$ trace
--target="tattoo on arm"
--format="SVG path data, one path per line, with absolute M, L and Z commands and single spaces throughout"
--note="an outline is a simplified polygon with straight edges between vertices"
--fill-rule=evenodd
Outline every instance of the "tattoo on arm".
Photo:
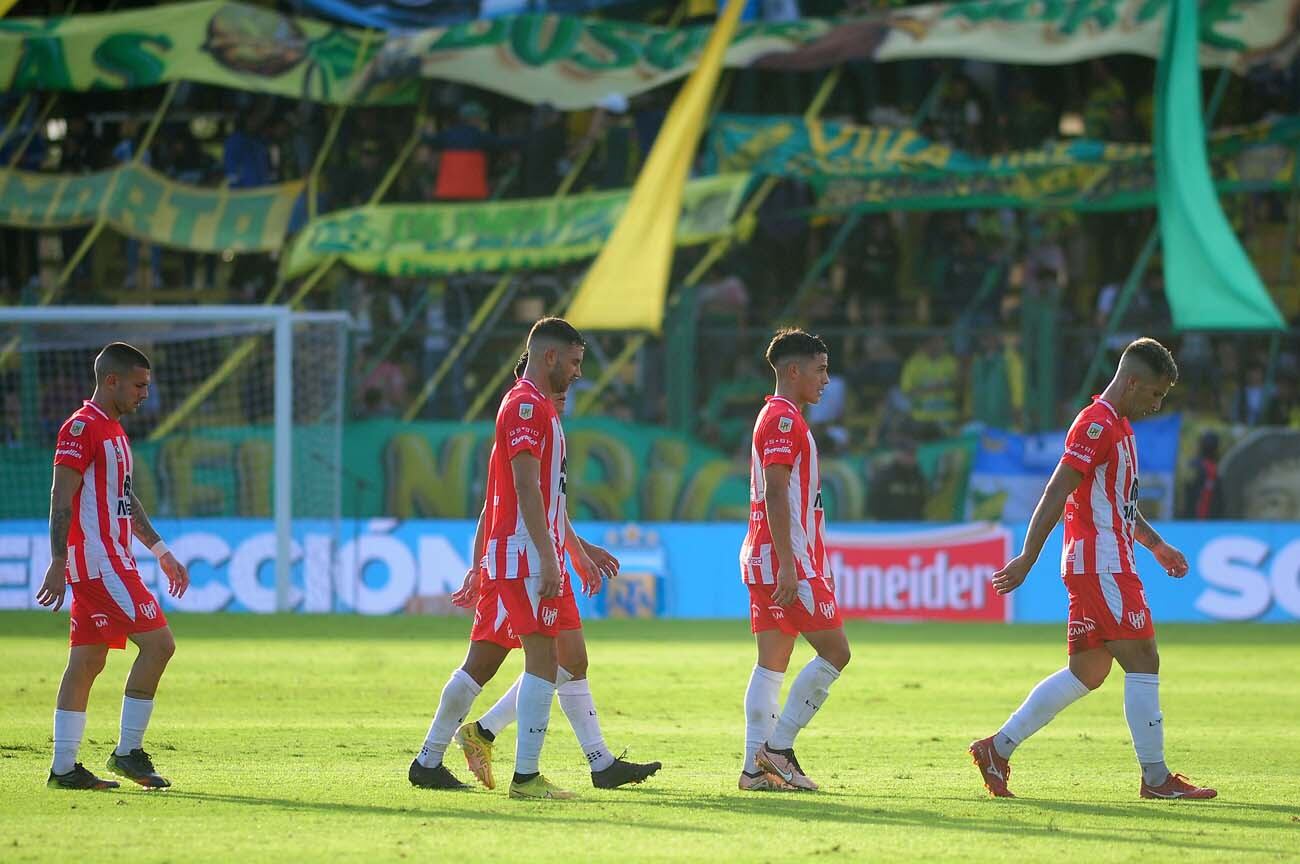
M 131 497 L 133 532 L 134 536 L 147 546 L 151 547 L 162 538 L 153 527 L 139 499 L 132 493 Z
M 50 531 L 51 553 L 54 558 L 66 558 L 68 553 L 68 546 L 67 542 L 71 521 L 72 509 L 70 504 L 59 505 L 52 501 L 50 517 Z
M 1134 535 L 1135 539 L 1142 545 L 1150 549 L 1157 545 L 1161 542 L 1161 538 L 1150 526 L 1145 519 L 1140 513 L 1136 521 Z

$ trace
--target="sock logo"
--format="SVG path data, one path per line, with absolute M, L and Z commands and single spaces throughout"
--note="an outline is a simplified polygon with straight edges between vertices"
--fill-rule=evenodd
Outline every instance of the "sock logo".
M 589 765 L 594 763 L 600 756 L 602 751 L 596 750 L 585 754 Z
M 1162 718 L 1160 718 L 1155 721 L 1148 721 L 1148 727 L 1154 727 L 1162 724 Z
M 538 728 L 529 727 L 529 734 L 544 734 L 547 730 L 547 725 L 543 725 L 542 727 Z

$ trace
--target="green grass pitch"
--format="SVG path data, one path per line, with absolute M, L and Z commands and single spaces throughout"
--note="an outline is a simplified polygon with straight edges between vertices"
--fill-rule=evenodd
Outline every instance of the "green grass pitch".
M 511 802 L 504 792 L 439 793 L 411 788 L 405 775 L 448 674 L 463 656 L 468 619 L 174 615 L 179 650 L 161 690 L 146 746 L 175 787 L 167 792 L 74 793 L 45 790 L 53 699 L 65 657 L 66 621 L 43 613 L 4 613 L 0 623 L 0 861 L 384 861 L 465 862 L 905 860 L 1112 862 L 1195 861 L 1295 861 L 1300 858 L 1300 628 L 1292 626 L 1163 626 L 1162 696 L 1170 766 L 1221 790 L 1217 802 L 1139 801 L 1138 776 L 1122 712 L 1121 672 L 1021 748 L 1014 760 L 1016 801 L 988 800 L 965 751 L 970 740 L 994 731 L 1037 680 L 1063 664 L 1063 627 L 849 625 L 855 658 L 797 747 L 802 763 L 825 791 L 809 794 L 742 794 L 735 789 L 742 738 L 741 702 L 754 651 L 744 622 L 594 622 L 587 628 L 593 690 L 610 746 L 638 760 L 662 759 L 664 771 L 641 787 L 596 791 L 558 704 L 543 755 L 544 771 L 583 795 L 577 802 Z M 115 739 L 122 682 L 134 651 L 114 652 L 93 696 L 82 761 L 98 770 Z M 477 717 L 518 673 L 522 658 L 512 658 L 474 706 Z M 507 775 L 513 758 L 513 733 L 498 739 L 498 777 Z M 447 764 L 471 780 L 454 748 Z M 791 669 L 810 656 L 801 645 Z

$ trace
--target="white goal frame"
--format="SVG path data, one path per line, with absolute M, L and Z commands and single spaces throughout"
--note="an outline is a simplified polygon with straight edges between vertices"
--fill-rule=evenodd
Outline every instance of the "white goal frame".
M 174 323 L 250 323 L 270 325 L 274 346 L 273 401 L 273 513 L 276 544 L 275 574 L 277 611 L 288 611 L 291 585 L 292 541 L 292 518 L 293 340 L 293 324 L 332 322 L 347 324 L 352 320 L 346 312 L 299 312 L 285 306 L 258 305 L 254 306 L 219 305 L 215 306 L 73 306 L 51 307 L 0 307 L 0 324 L 51 324 L 84 322 L 97 325 L 151 322 Z

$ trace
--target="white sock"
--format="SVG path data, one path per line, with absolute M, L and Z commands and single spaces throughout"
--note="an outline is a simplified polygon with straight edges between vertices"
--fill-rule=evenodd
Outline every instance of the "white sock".
M 74 768 L 79 747 L 83 737 L 86 724 L 86 713 L 56 709 L 54 713 L 53 742 L 53 758 L 51 771 L 56 774 L 65 774 Z
M 440 701 L 423 745 L 416 759 L 423 767 L 432 768 L 440 764 L 451 739 L 468 714 L 475 699 L 481 691 L 481 687 L 462 669 L 457 669 L 451 676 L 441 693 Z
M 829 695 L 829 688 L 840 675 L 840 671 L 822 657 L 816 656 L 798 674 L 787 696 L 786 704 L 768 741 L 774 749 L 788 749 L 793 747 L 794 740 L 800 730 L 806 727 Z
M 544 742 L 556 688 L 552 682 L 524 672 L 521 678 L 517 702 L 518 726 L 516 749 L 515 772 L 521 774 L 538 774 L 540 755 Z
M 481 727 L 494 737 L 516 720 L 519 684 L 523 677 L 522 672 L 506 693 L 477 721 Z M 572 679 L 572 674 L 562 667 L 558 667 L 556 680 L 557 688 Z
M 755 755 L 760 746 L 766 742 L 777 722 L 779 707 L 779 696 L 784 674 L 756 665 L 753 670 L 744 698 L 746 722 L 745 727 L 745 758 L 743 770 L 753 775 L 759 771 L 755 761 Z
M 1136 754 L 1143 771 L 1144 779 L 1149 785 L 1160 785 L 1168 778 L 1169 772 L 1165 762 L 1163 747 L 1163 717 L 1159 707 L 1158 686 L 1158 675 L 1147 673 L 1128 673 L 1125 677 L 1124 704 L 1125 716 L 1130 729 Z
M 115 753 L 120 756 L 126 756 L 133 750 L 142 748 L 143 739 L 155 704 L 152 699 L 137 699 L 124 695 L 121 714 L 120 737 Z
M 1019 708 L 1011 715 L 994 739 L 995 750 L 1005 759 L 1010 757 L 1014 749 L 1047 724 L 1062 710 L 1088 693 L 1088 689 L 1067 666 L 1042 680 L 1031 692 Z
M 588 680 L 584 679 L 571 680 L 557 687 L 558 700 L 577 738 L 592 771 L 601 771 L 611 766 L 615 761 L 608 749 L 601 730 Z

